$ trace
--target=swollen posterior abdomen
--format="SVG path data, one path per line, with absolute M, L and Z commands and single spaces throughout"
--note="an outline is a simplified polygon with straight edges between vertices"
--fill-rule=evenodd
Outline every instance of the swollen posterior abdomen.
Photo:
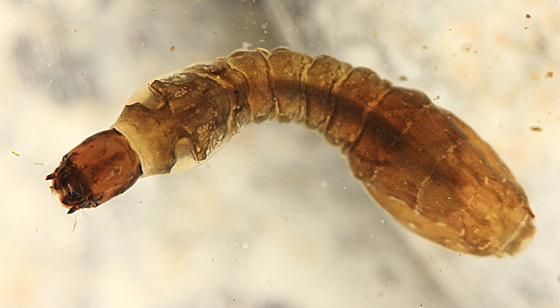
M 523 190 L 493 150 L 466 125 L 448 112 L 434 105 L 426 95 L 418 91 L 393 87 L 369 68 L 357 68 L 328 56 L 311 57 L 288 49 L 276 49 L 271 52 L 259 51 L 234 53 L 228 60 L 235 68 L 236 59 L 264 57 L 260 71 L 244 71 L 249 89 L 268 90 L 254 99 L 250 91 L 247 96 L 252 110 L 259 110 L 258 116 L 252 116 L 253 122 L 258 123 L 264 119 L 276 119 L 280 122 L 304 122 L 308 128 L 318 130 L 331 143 L 342 148 L 342 153 L 348 155 L 352 171 L 364 184 L 373 197 L 401 223 L 418 234 L 457 251 L 482 255 L 494 254 L 499 256 L 514 253 L 520 249 L 524 241 L 532 236 L 534 229 L 531 222 L 533 216 Z

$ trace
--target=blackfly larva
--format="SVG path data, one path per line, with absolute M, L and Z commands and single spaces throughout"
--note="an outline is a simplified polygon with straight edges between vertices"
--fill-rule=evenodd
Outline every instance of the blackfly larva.
M 434 105 L 426 95 L 418 91 L 393 86 L 370 69 L 352 66 L 327 55 L 315 57 L 285 48 L 271 50 L 237 51 L 208 63 L 195 64 L 154 79 L 134 93 L 111 129 L 92 135 L 64 156 L 58 168 L 47 177 L 62 203 L 71 213 L 83 208 L 93 208 L 124 192 L 141 177 L 190 169 L 206 161 L 245 126 L 275 119 L 280 122 L 301 123 L 325 136 L 328 142 L 341 148 L 343 155 L 348 157 L 351 170 L 375 199 L 404 226 L 424 237 L 455 251 L 479 255 L 514 255 L 534 233 L 533 218 L 525 193 L 512 174 L 489 145 L 478 137 L 472 129 L 451 113 Z

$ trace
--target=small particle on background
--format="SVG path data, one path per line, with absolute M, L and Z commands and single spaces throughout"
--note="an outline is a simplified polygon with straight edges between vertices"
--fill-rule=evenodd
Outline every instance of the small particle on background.
M 176 47 L 175 49 L 175 46 L 172 46 L 168 48 L 170 51 L 175 51 Z
M 526 17 L 528 19 L 532 18 L 531 17 L 531 15 L 530 14 L 526 14 L 525 18 Z
M 468 52 L 472 49 L 473 45 L 471 42 L 467 42 L 462 45 L 461 50 L 464 52 Z
M 553 73 L 554 72 L 550 71 L 546 73 L 545 78 L 552 78 L 553 77 Z
M 438 95 L 434 98 L 433 97 L 434 102 L 436 100 L 439 100 L 441 97 L 441 95 Z
M 540 132 L 542 131 L 542 128 L 539 126 L 532 126 L 529 128 L 533 131 Z
M 12 154 L 18 157 L 20 157 L 20 154 L 14 151 L 11 151 Z
M 407 81 L 408 79 L 406 76 L 402 75 L 400 77 L 399 75 L 399 80 L 403 81 Z
M 532 79 L 538 81 L 540 79 L 538 75 L 536 74 L 532 74 L 531 77 Z

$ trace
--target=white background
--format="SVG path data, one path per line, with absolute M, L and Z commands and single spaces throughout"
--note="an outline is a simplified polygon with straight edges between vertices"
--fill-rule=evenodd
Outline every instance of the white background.
M 522 307 L 560 307 L 560 139 L 560 4 L 555 1 L 250 1 L 1 1 L 0 45 L 0 307 Z M 536 217 L 537 233 L 530 248 L 513 258 L 482 258 L 450 252 L 407 231 L 370 200 L 357 180 L 352 178 L 343 157 L 320 137 L 300 126 L 271 123 L 247 128 L 207 165 L 182 174 L 141 179 L 130 191 L 98 208 L 67 216 L 44 179 L 57 165 L 63 155 L 89 135 L 107 128 L 116 119 L 129 95 L 151 78 L 195 62 L 225 55 L 238 48 L 274 47 L 282 44 L 314 55 L 328 53 L 355 65 L 367 66 L 400 86 L 421 89 L 439 105 L 450 110 L 468 123 L 496 149 L 526 190 Z M 542 132 L 530 130 L 531 126 L 541 126 Z

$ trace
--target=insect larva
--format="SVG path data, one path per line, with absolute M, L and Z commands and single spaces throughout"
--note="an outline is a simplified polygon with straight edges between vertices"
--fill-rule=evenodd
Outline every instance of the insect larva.
M 154 79 L 145 85 L 132 96 L 119 117 L 110 129 L 91 136 L 64 156 L 58 168 L 47 177 L 62 203 L 71 213 L 83 208 L 93 208 L 124 192 L 140 177 L 189 169 L 204 162 L 246 125 L 275 119 L 281 122 L 304 122 L 308 128 L 318 130 L 332 144 L 342 148 L 342 153 L 348 157 L 351 170 L 375 199 L 403 225 L 420 235 L 453 250 L 478 255 L 492 255 L 515 254 L 534 233 L 533 216 L 524 192 L 511 173 L 490 146 L 478 137 L 474 131 L 451 113 L 436 106 L 421 92 L 393 86 L 370 69 L 352 66 L 327 55 L 315 57 L 285 48 L 277 48 L 270 52 L 266 50 L 240 51 L 204 64 L 195 64 Z

